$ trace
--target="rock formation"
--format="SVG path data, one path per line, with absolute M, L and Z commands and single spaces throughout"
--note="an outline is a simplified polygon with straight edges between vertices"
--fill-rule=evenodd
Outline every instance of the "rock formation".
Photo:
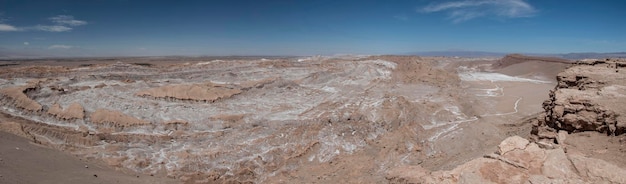
M 117 129 L 124 129 L 124 128 L 151 124 L 145 120 L 141 120 L 118 111 L 106 109 L 99 109 L 94 112 L 90 115 L 91 122 L 101 126 L 106 126 L 113 127 Z
M 232 88 L 222 85 L 209 82 L 204 84 L 178 85 L 171 85 L 160 87 L 143 90 L 136 93 L 136 95 L 145 97 L 148 96 L 156 98 L 161 98 L 166 99 L 171 98 L 179 100 L 187 100 L 209 102 L 213 102 L 219 99 L 228 98 L 234 95 L 238 94 L 242 92 L 240 89 Z
M 549 94 L 550 98 L 543 103 L 544 112 L 540 114 L 533 128 L 533 133 L 537 139 L 555 139 L 559 130 L 564 130 L 570 133 L 586 131 L 595 131 L 605 133 L 609 135 L 619 135 L 626 132 L 626 99 L 626 73 L 623 67 L 626 66 L 626 60 L 622 59 L 607 59 L 605 60 L 586 60 L 580 61 L 575 65 L 558 74 L 557 78 L 558 84 Z
M 0 90 L 0 95 L 11 103 L 13 103 L 17 107 L 29 111 L 38 111 L 42 110 L 42 105 L 27 96 L 25 93 L 30 90 L 34 90 L 39 87 L 40 80 L 32 80 L 34 81 L 29 81 L 26 85 L 6 88 Z
M 67 108 L 63 109 L 57 102 L 48 109 L 48 113 L 60 119 L 68 120 L 75 119 L 83 119 L 85 115 L 84 116 L 84 111 L 83 107 L 79 104 L 78 103 L 74 103 L 70 104 Z
M 499 151 L 495 153 L 486 155 L 482 158 L 477 158 L 448 171 L 430 171 L 418 166 L 406 166 L 395 168 L 388 172 L 387 178 L 392 183 L 489 183 L 601 183 L 626 183 L 626 170 L 616 166 L 603 160 L 589 158 L 579 153 L 569 152 L 562 148 L 550 149 L 543 149 L 537 144 L 517 136 L 506 138 L 499 146 Z

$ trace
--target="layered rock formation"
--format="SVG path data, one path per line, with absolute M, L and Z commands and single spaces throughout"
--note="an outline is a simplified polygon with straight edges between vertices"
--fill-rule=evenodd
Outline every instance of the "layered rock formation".
M 538 120 L 535 124 L 533 130 L 533 134 L 539 139 L 555 139 L 558 131 L 563 130 L 572 133 L 587 131 L 595 131 L 605 133 L 609 135 L 619 135 L 626 132 L 626 100 L 626 72 L 623 67 L 626 66 L 626 60 L 622 59 L 607 59 L 605 60 L 585 60 L 577 62 L 577 64 L 558 74 L 557 78 L 558 84 L 550 93 L 550 98 L 543 103 L 544 110 L 546 111 L 539 115 Z
M 67 108 L 63 109 L 58 103 L 53 104 L 48 110 L 48 113 L 55 116 L 55 117 L 66 120 L 77 119 L 83 119 L 85 116 L 83 106 L 78 103 L 74 103 L 70 104 Z
M 20 86 L 11 87 L 0 89 L 0 95 L 3 99 L 9 103 L 13 103 L 17 107 L 24 110 L 29 111 L 34 111 L 34 112 L 42 110 L 42 105 L 32 99 L 25 94 L 27 92 L 30 90 L 34 90 L 38 88 L 41 80 L 34 80 L 27 82 L 27 84 Z
M 93 123 L 117 128 L 118 129 L 125 129 L 123 128 L 138 126 L 151 124 L 147 121 L 138 119 L 134 117 L 130 116 L 118 111 L 106 109 L 98 109 L 91 114 L 90 118 Z
M 180 100 L 187 100 L 209 102 L 213 102 L 219 99 L 228 98 L 234 95 L 238 94 L 242 92 L 240 89 L 234 88 L 230 88 L 224 85 L 215 84 L 210 82 L 205 84 L 177 85 L 171 85 L 155 88 L 148 89 L 137 92 L 136 95 L 145 97 L 150 96 L 150 97 L 166 99 L 170 98 Z

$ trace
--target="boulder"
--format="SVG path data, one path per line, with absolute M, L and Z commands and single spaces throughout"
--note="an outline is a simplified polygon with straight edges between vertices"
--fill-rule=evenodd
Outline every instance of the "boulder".
M 521 137 L 517 136 L 512 136 L 514 137 L 510 137 L 501 142 L 499 146 L 499 151 L 498 153 L 502 155 L 506 154 L 506 153 L 515 149 L 524 149 L 529 143 L 529 141 Z

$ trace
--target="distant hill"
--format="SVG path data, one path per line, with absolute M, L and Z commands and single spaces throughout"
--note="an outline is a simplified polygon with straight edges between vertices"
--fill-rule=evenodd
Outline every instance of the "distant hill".
M 626 52 L 622 52 L 604 53 L 599 53 L 590 52 L 586 53 L 574 53 L 562 54 L 561 57 L 568 59 L 577 59 L 596 58 L 600 59 L 605 58 L 626 58 Z
M 461 57 L 501 57 L 506 55 L 507 53 L 494 52 L 474 51 L 430 51 L 426 52 L 416 52 L 406 53 L 409 55 L 430 56 L 445 56 L 452 57 L 456 56 Z
M 534 53 L 520 53 L 527 56 L 534 56 L 547 57 L 560 58 L 574 60 L 584 59 L 591 58 L 599 58 L 597 59 L 606 58 L 626 58 L 626 52 L 597 53 L 593 52 L 583 52 L 579 53 L 568 53 L 564 54 L 556 53 L 552 54 L 540 53 L 542 54 Z M 452 57 L 456 56 L 461 57 L 503 57 L 512 53 L 496 52 L 474 51 L 428 51 L 426 52 L 417 52 L 405 53 L 408 55 L 431 56 L 445 56 Z
M 506 67 L 512 65 L 529 61 L 537 61 L 553 63 L 573 63 L 570 60 L 558 57 L 538 56 L 532 56 L 517 54 L 509 54 L 504 57 L 494 64 L 494 66 L 499 67 Z

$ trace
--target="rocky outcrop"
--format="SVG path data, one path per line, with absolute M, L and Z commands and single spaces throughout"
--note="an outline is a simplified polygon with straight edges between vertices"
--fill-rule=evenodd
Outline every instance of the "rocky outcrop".
M 567 152 L 563 148 L 551 149 L 543 149 L 537 144 L 517 136 L 513 136 L 506 139 L 500 144 L 498 152 L 486 155 L 482 158 L 475 159 L 448 171 L 430 171 L 418 166 L 407 166 L 396 168 L 390 171 L 386 177 L 389 180 L 393 183 L 626 183 L 626 170 L 605 161 L 587 157 L 579 153 Z
M 48 110 L 48 113 L 60 119 L 66 120 L 77 119 L 83 119 L 85 115 L 84 112 L 82 105 L 75 103 L 70 104 L 67 108 L 63 109 L 59 104 L 55 103 L 55 104 L 51 106 Z
M 164 99 L 187 100 L 209 102 L 213 102 L 219 99 L 228 98 L 234 95 L 238 94 L 242 92 L 240 89 L 234 88 L 230 88 L 226 86 L 209 82 L 202 84 L 197 84 L 171 85 L 148 89 L 137 92 L 136 95 L 144 97 L 151 97 Z
M 538 139 L 555 139 L 557 134 L 558 130 L 564 130 L 570 133 L 585 131 L 596 131 L 612 135 L 618 135 L 626 132 L 626 107 L 622 106 L 626 103 L 626 71 L 623 70 L 626 65 L 626 60 L 622 59 L 607 59 L 605 60 L 586 60 L 578 61 L 577 64 L 558 74 L 557 78 L 558 84 L 549 94 L 549 99 L 543 103 L 544 112 L 540 115 L 534 125 L 532 134 Z
M 42 110 L 42 105 L 27 96 L 25 93 L 30 90 L 34 90 L 38 88 L 39 84 L 42 80 L 34 80 L 29 82 L 25 85 L 21 86 L 11 87 L 0 89 L 0 96 L 4 98 L 18 108 L 23 109 L 29 111 L 38 111 Z
M 98 125 L 102 125 L 107 126 L 114 127 L 117 129 L 123 129 L 129 127 L 139 126 L 144 125 L 149 125 L 150 123 L 144 120 L 141 120 L 118 111 L 111 110 L 105 109 L 99 109 L 90 115 L 91 122 L 92 122 Z

